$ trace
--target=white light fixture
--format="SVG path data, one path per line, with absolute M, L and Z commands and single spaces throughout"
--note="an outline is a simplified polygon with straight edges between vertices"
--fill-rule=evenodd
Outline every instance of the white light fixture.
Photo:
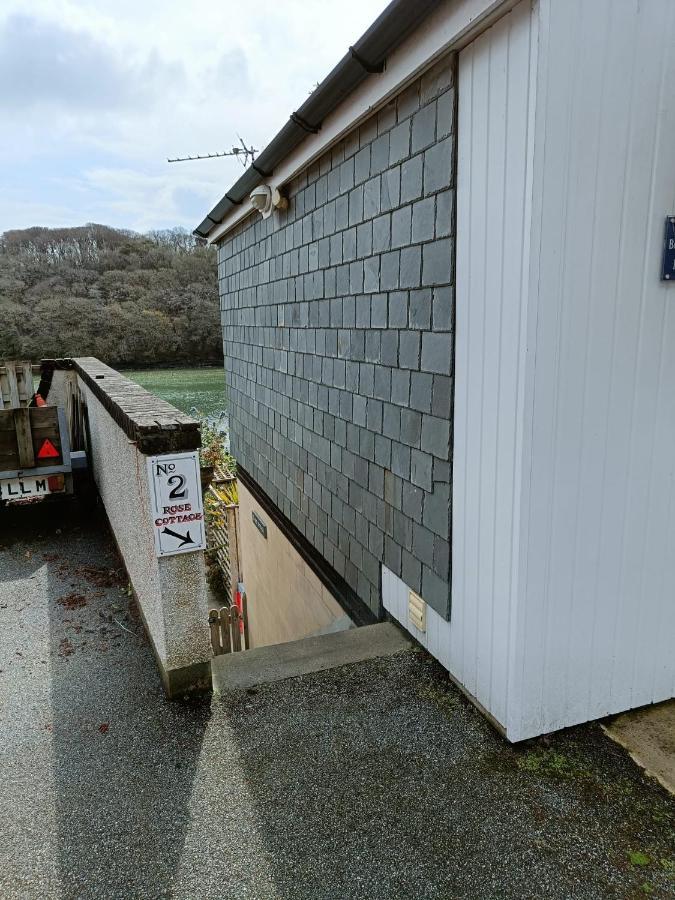
M 254 208 L 260 212 L 265 219 L 271 215 L 273 209 L 278 209 L 282 210 L 288 208 L 288 202 L 287 198 L 283 196 L 277 188 L 272 188 L 264 183 L 254 188 L 250 195 L 250 201 Z

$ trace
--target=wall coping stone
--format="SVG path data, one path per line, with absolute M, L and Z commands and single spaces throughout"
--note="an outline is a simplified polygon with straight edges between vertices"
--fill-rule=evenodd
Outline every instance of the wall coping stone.
M 183 413 L 167 402 L 162 400 L 94 357 L 43 360 L 41 386 L 50 384 L 53 370 L 74 370 L 109 413 L 113 419 L 135 444 L 142 454 L 151 455 L 173 452 L 185 452 L 197 449 L 201 446 L 200 423 L 194 418 Z

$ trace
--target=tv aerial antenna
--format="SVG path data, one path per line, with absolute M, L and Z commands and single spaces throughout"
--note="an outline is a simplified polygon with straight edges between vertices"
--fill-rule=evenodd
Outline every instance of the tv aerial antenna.
M 191 156 L 172 158 L 167 159 L 168 163 L 209 159 L 224 157 L 237 157 L 245 169 L 250 163 L 254 162 L 257 151 L 256 148 L 247 146 L 241 136 L 237 135 L 239 139 L 240 145 L 234 145 L 230 150 L 220 152 Z

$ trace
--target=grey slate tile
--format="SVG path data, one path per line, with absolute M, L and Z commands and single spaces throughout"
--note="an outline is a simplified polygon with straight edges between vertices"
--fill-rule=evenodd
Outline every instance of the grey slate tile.
M 445 238 L 423 245 L 423 257 L 422 284 L 426 286 L 439 285 L 449 283 L 452 277 L 452 240 Z
M 448 459 L 450 431 L 450 424 L 449 420 L 430 415 L 424 415 L 422 423 L 421 448 L 425 451 L 441 459 Z
M 416 288 L 421 284 L 421 255 L 422 248 L 419 246 L 404 246 L 400 252 L 400 286 Z
M 411 331 L 402 331 L 399 337 L 399 363 L 402 368 L 411 369 L 419 369 L 420 337 L 419 332 Z
M 411 452 L 411 472 L 410 481 L 426 491 L 431 491 L 432 485 L 433 458 L 428 454 L 414 448 Z
M 431 410 L 433 415 L 442 418 L 449 420 L 451 415 L 453 394 L 453 383 L 450 377 L 439 375 L 433 375 L 432 401 Z
M 436 103 L 432 102 L 423 107 L 413 116 L 412 123 L 412 152 L 415 153 L 430 146 L 435 142 L 436 136 Z
M 454 120 L 454 103 L 455 99 L 454 88 L 451 88 L 439 97 L 437 101 L 437 136 L 439 140 L 449 135 L 453 132 Z
M 400 200 L 400 165 L 393 168 L 390 168 L 382 172 L 380 179 L 381 190 L 380 194 L 381 210 L 386 211 L 391 210 L 399 206 Z
M 407 158 L 410 152 L 410 124 L 409 120 L 405 120 L 395 127 L 389 132 L 390 142 L 389 165 L 391 166 Z
M 372 222 L 367 222 L 357 226 L 357 257 L 366 257 L 372 254 Z
M 376 294 L 371 301 L 371 327 L 383 329 L 387 327 L 388 315 L 388 298 L 387 294 Z
M 384 171 L 389 165 L 389 134 L 387 133 L 373 141 L 371 148 L 371 165 L 370 170 L 372 175 L 378 174 Z
M 408 406 L 410 398 L 410 372 L 396 368 L 391 371 L 391 393 L 390 398 L 392 403 L 402 406 Z
M 373 252 L 388 251 L 391 247 L 391 218 L 390 214 L 386 214 L 373 220 Z
M 349 225 L 357 225 L 363 221 L 364 213 L 364 189 L 362 185 L 353 189 L 349 195 Z
M 380 256 L 372 256 L 365 257 L 364 264 L 364 285 L 363 290 L 367 293 L 377 292 L 380 288 Z
M 381 360 L 383 364 L 392 367 L 398 367 L 398 332 L 394 330 L 389 329 L 382 332 L 381 351 Z
M 417 199 L 422 196 L 423 184 L 423 156 L 419 154 L 407 160 L 401 165 L 401 186 L 400 199 L 401 203 L 407 203 Z
M 448 137 L 442 141 L 429 147 L 424 154 L 424 191 L 426 195 L 446 189 L 451 185 L 453 168 L 453 145 L 452 138 Z
M 454 288 L 450 286 L 436 287 L 433 290 L 433 319 L 432 326 L 434 331 L 451 331 L 453 324 Z
M 413 204 L 412 215 L 412 240 L 416 242 L 431 241 L 435 235 L 435 196 L 431 196 Z
M 421 524 L 423 506 L 424 490 L 407 481 L 402 485 L 402 507 L 408 516 L 416 522 Z
M 441 374 L 450 374 L 452 370 L 452 345 L 451 334 L 444 332 L 425 332 L 422 337 L 422 348 L 421 367 L 424 371 Z
M 408 324 L 408 296 L 407 292 L 397 291 L 389 294 L 389 328 L 406 328 Z
M 391 226 L 392 228 L 392 248 L 402 247 L 410 243 L 411 235 L 411 221 L 412 211 L 411 206 L 407 205 L 396 210 L 392 214 Z
M 354 161 L 352 157 L 340 165 L 340 193 L 344 194 L 346 192 L 351 190 L 354 186 Z
M 437 576 L 431 569 L 425 566 L 423 570 L 421 594 L 424 600 L 437 612 L 445 618 L 448 616 L 450 600 L 450 589 L 448 584 Z
M 383 253 L 380 258 L 380 285 L 382 290 L 389 290 L 396 289 L 399 285 L 399 275 L 400 255 L 398 251 L 392 251 L 387 253 Z
M 356 184 L 360 184 L 368 178 L 370 174 L 370 156 L 371 150 L 369 145 L 365 145 L 360 151 L 356 153 L 354 161 L 355 171 L 355 180 Z
M 454 190 L 447 190 L 441 192 L 436 195 L 436 237 L 443 237 L 452 235 L 454 232 L 454 200 L 455 194 Z
M 363 204 L 363 214 L 365 219 L 371 219 L 380 214 L 381 207 L 380 202 L 380 178 L 379 175 L 367 180 L 364 185 Z
M 423 507 L 423 524 L 435 534 L 441 537 L 447 537 L 450 511 L 449 485 L 435 485 L 433 492 L 425 495 Z
M 411 328 L 422 330 L 428 330 L 431 326 L 431 289 L 411 290 L 409 304 L 409 323 Z

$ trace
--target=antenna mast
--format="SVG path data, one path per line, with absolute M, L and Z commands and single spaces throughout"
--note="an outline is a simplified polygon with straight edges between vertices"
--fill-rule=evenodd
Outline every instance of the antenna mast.
M 200 155 L 172 158 L 167 159 L 167 163 L 172 163 L 186 161 L 192 161 L 225 157 L 237 157 L 245 168 L 251 163 L 255 160 L 255 156 L 257 152 L 255 148 L 247 146 L 241 137 L 237 134 L 241 146 L 235 145 L 228 151 L 219 152 Z

